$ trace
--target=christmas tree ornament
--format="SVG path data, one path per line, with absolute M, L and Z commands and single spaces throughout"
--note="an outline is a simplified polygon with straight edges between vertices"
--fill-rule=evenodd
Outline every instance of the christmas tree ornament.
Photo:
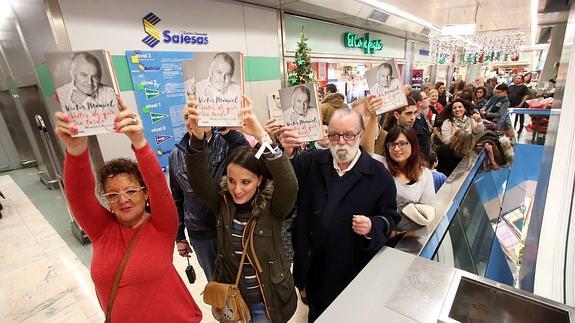
M 295 69 L 289 71 L 288 78 L 288 82 L 290 86 L 308 83 L 315 80 L 311 67 L 310 54 L 311 50 L 307 43 L 308 39 L 304 32 L 302 26 L 302 30 L 300 34 L 300 38 L 297 44 L 298 46 L 297 50 L 295 54 Z

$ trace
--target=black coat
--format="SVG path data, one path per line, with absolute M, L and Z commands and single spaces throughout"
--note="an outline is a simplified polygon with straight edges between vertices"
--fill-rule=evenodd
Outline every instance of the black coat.
M 428 163 L 430 162 L 431 139 L 431 130 L 427 123 L 425 116 L 422 115 L 416 119 L 413 127 L 416 132 L 418 141 L 424 160 Z
M 299 289 L 305 286 L 310 306 L 310 321 L 318 317 L 361 270 L 385 243 L 389 238 L 390 232 L 395 229 L 400 217 L 396 210 L 396 189 L 393 179 L 382 163 L 375 160 L 362 150 L 362 154 L 354 167 L 342 177 L 339 177 L 333 166 L 332 156 L 329 150 L 316 150 L 302 153 L 294 159 L 293 163 L 299 183 L 297 206 L 297 215 L 294 220 L 293 232 L 294 258 L 294 278 Z M 352 215 L 364 215 L 372 218 L 371 240 L 352 231 Z

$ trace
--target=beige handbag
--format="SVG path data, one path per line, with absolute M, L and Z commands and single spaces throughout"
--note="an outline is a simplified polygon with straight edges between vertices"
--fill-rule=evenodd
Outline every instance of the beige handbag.
M 255 220 L 249 231 L 249 237 L 248 241 L 244 246 L 235 282 L 234 284 L 230 284 L 211 281 L 207 284 L 203 292 L 203 299 L 205 303 L 212 306 L 212 313 L 217 320 L 221 322 L 227 321 L 240 322 L 248 322 L 251 318 L 249 308 L 243 299 L 238 286 L 240 280 L 248 245 L 253 245 L 253 234 L 255 227 Z M 224 199 L 227 207 L 227 200 L 224 195 Z
M 401 211 L 404 216 L 418 225 L 425 226 L 429 224 L 434 220 L 435 216 L 435 208 L 432 206 L 424 204 L 410 203 L 404 207 Z

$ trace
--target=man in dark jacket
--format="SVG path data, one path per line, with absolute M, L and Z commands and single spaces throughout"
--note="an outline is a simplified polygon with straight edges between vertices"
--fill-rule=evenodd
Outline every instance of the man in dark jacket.
M 416 132 L 419 145 L 425 161 L 429 164 L 430 160 L 431 143 L 431 135 L 433 127 L 425 116 L 423 112 L 429 107 L 430 100 L 426 93 L 421 91 L 416 90 L 412 92 L 411 97 L 415 100 L 417 105 L 417 109 L 415 121 L 413 127 Z
M 484 120 L 485 127 L 491 130 L 497 130 L 500 123 L 501 119 L 506 112 L 509 107 L 511 103 L 508 97 L 508 87 L 505 83 L 501 83 L 495 87 L 494 91 L 494 95 L 486 102 L 480 111 L 480 114 Z
M 191 245 L 208 281 L 212 278 L 215 268 L 215 260 L 217 255 L 216 222 L 214 213 L 190 187 L 186 173 L 185 150 L 190 137 L 187 133 L 169 156 L 169 173 L 171 190 L 177 208 L 179 219 L 179 227 L 176 239 L 178 252 L 182 256 L 186 257 L 192 252 Z M 227 155 L 234 149 L 249 144 L 242 133 L 234 130 L 213 129 L 206 132 L 208 140 L 208 161 L 212 177 L 217 183 L 224 173 Z M 188 244 L 185 234 L 186 227 L 190 240 Z
M 328 125 L 333 114 L 336 110 L 344 108 L 349 110 L 349 106 L 344 102 L 345 97 L 341 94 L 337 92 L 337 87 L 333 84 L 327 84 L 326 91 L 327 95 L 322 99 L 320 106 L 322 121 L 323 124 Z
M 375 160 L 360 147 L 361 138 L 364 132 L 364 126 L 360 115 L 354 110 L 342 109 L 335 112 L 329 125 L 330 150 L 315 150 L 302 153 L 292 159 L 299 184 L 297 204 L 297 215 L 294 220 L 293 234 L 294 256 L 294 277 L 296 285 L 300 290 L 305 289 L 309 305 L 309 322 L 314 321 L 346 287 L 387 241 L 400 219 L 396 209 L 396 189 L 393 179 L 382 163 Z M 293 137 L 293 132 L 285 131 L 280 137 L 283 147 L 289 150 L 290 143 L 296 142 Z

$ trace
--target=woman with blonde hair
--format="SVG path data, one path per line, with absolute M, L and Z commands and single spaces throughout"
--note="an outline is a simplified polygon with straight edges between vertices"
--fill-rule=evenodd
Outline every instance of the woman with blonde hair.
M 438 161 L 437 171 L 442 173 L 449 177 L 449 176 L 461 161 L 464 158 L 473 150 L 475 146 L 474 135 L 468 132 L 467 132 L 458 129 L 452 137 L 449 143 L 441 145 L 436 148 L 436 153 Z

